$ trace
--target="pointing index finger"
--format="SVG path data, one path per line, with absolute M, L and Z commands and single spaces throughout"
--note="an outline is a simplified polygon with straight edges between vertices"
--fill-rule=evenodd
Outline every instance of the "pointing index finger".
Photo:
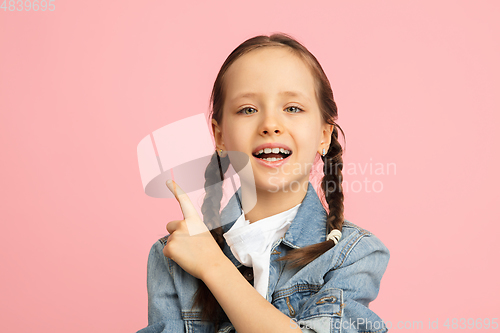
M 182 212 L 185 219 L 191 218 L 197 216 L 198 214 L 195 208 L 192 204 L 189 198 L 186 193 L 182 190 L 178 184 L 171 180 L 167 180 L 166 184 L 169 189 L 174 195 L 179 203 L 181 207 Z

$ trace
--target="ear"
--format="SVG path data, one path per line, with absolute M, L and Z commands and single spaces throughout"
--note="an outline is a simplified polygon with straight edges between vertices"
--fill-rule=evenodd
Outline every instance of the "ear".
M 334 125 L 332 125 L 327 123 L 322 126 L 322 132 L 320 145 L 318 149 L 318 153 L 322 156 L 323 147 L 327 152 L 331 142 L 331 137 L 333 130 Z
M 221 149 L 226 150 L 224 144 L 223 137 L 221 129 L 219 125 L 215 119 L 212 119 L 212 129 L 214 136 L 216 147 L 217 150 Z

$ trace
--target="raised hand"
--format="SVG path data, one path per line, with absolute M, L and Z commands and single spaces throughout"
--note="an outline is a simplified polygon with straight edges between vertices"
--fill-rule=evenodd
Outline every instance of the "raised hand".
M 183 214 L 184 220 L 178 220 L 172 221 L 167 224 L 166 228 L 170 235 L 163 250 L 164 255 L 172 259 L 187 272 L 197 278 L 203 279 L 204 272 L 211 269 L 215 269 L 225 260 L 229 260 L 224 254 L 199 216 L 195 208 L 186 193 L 173 181 L 168 180 L 166 184 L 169 189 L 174 195 L 179 203 Z

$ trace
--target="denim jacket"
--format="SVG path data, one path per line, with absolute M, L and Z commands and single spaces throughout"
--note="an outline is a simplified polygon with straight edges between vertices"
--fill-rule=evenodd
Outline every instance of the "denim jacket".
M 309 181 L 307 193 L 294 219 L 285 235 L 272 245 L 268 289 L 266 299 L 283 313 L 290 317 L 290 327 L 304 333 L 357 332 L 373 332 L 380 333 L 388 331 L 382 319 L 369 309 L 369 303 L 375 299 L 378 294 L 380 282 L 389 261 L 389 251 L 380 240 L 371 233 L 344 219 L 342 236 L 338 244 L 305 266 L 291 269 L 282 261 L 274 261 L 292 249 L 300 248 L 326 240 L 326 213 L 312 185 Z M 183 270 L 177 263 L 162 254 L 163 248 L 167 241 L 168 235 L 154 243 L 149 254 L 147 270 L 148 312 L 148 326 L 137 333 L 181 332 L 198 333 L 215 333 L 212 323 L 201 320 L 201 309 L 196 307 L 191 309 L 198 284 L 197 279 Z M 221 213 L 223 232 L 227 232 L 242 212 L 234 195 Z M 223 252 L 238 269 L 242 266 L 235 258 L 225 240 Z M 229 320 L 222 324 L 216 333 L 225 333 L 236 332 Z M 237 195 L 241 194 L 240 187 Z

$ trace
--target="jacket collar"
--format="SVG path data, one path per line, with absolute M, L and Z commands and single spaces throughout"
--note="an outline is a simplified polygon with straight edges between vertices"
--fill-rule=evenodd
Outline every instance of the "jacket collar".
M 303 200 L 292 223 L 283 238 L 282 243 L 292 248 L 300 248 L 325 241 L 326 237 L 326 220 L 327 214 L 312 184 L 308 181 L 308 187 L 306 195 Z M 236 194 L 241 198 L 241 186 L 230 200 L 221 213 L 221 220 L 223 233 L 227 232 L 241 215 L 242 211 L 239 204 Z M 238 267 L 242 266 L 233 255 L 224 238 L 224 246 L 223 251 L 226 256 Z

